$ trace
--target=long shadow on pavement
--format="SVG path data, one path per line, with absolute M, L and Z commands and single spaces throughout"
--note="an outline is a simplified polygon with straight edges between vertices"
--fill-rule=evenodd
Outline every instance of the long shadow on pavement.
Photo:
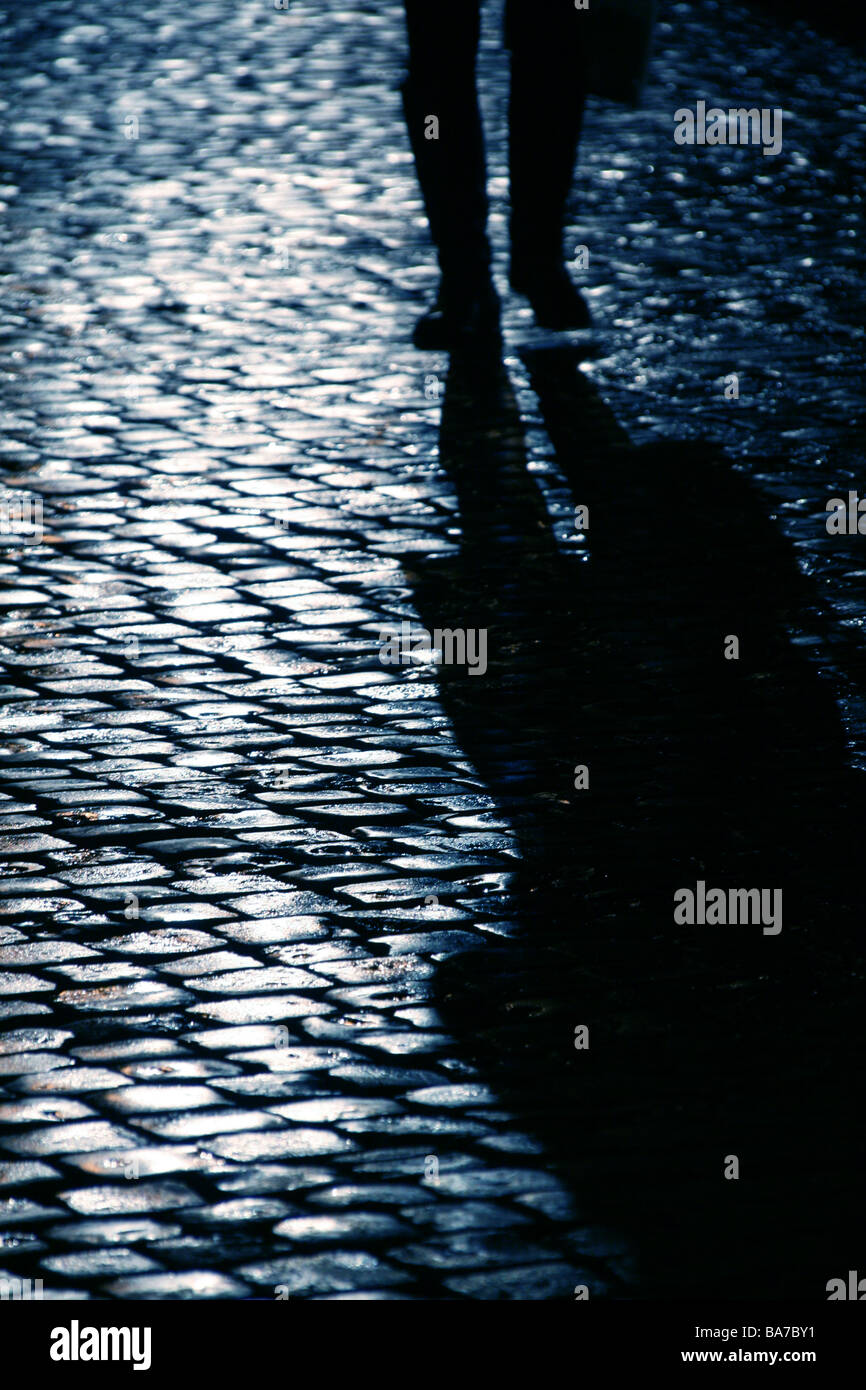
M 526 367 L 575 502 L 589 507 L 589 559 L 561 555 L 531 476 L 516 402 L 502 364 L 452 362 L 442 411 L 441 462 L 457 491 L 464 538 L 460 558 L 416 565 L 415 603 L 426 628 L 487 628 L 490 667 L 484 676 L 442 666 L 442 698 L 463 748 L 518 832 L 522 859 L 511 899 L 516 930 L 441 965 L 438 1003 L 446 1023 L 525 1129 L 541 1139 L 552 1171 L 567 1183 L 587 1224 L 620 1231 L 638 1252 L 640 1271 L 624 1292 L 635 1297 L 825 1297 L 826 1281 L 856 1267 L 861 1138 L 856 1120 L 862 1079 L 854 987 L 863 896 L 856 874 L 861 800 L 831 688 L 794 640 L 811 596 L 790 549 L 748 483 L 706 447 L 668 442 L 634 448 L 567 349 L 525 355 Z M 782 931 L 766 935 L 761 925 L 678 925 L 672 895 L 700 881 L 712 887 L 783 889 Z M 576 766 L 588 768 L 589 788 L 574 789 Z M 575 1048 L 575 1028 L 589 1028 L 589 1048 Z M 739 660 L 723 655 L 729 636 L 739 638 Z

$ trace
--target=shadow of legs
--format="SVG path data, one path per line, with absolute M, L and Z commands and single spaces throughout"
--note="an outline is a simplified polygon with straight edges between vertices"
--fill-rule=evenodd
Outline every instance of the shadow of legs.
M 652 1297 L 823 1295 L 827 1279 L 854 1266 L 860 1137 L 850 1098 L 859 1078 L 857 1007 L 851 984 L 862 895 L 848 850 L 860 800 L 830 690 L 789 639 L 806 586 L 788 549 L 746 483 L 704 447 L 666 442 L 634 449 L 567 351 L 526 356 L 528 370 L 575 501 L 590 507 L 590 560 L 582 564 L 559 556 L 527 464 L 517 407 L 502 368 L 452 363 L 442 416 L 441 463 L 456 485 L 464 534 L 460 561 L 419 566 L 415 598 L 425 626 L 488 627 L 489 673 L 475 679 L 457 668 L 442 668 L 442 696 L 462 746 L 519 833 L 522 860 L 511 903 L 519 927 L 512 940 L 448 960 L 439 975 L 443 1014 L 574 1192 L 586 1221 L 618 1229 L 641 1250 L 641 1277 L 630 1292 Z M 673 921 L 673 893 L 702 879 L 708 886 L 783 889 L 783 931 L 767 936 L 760 925 L 688 926 Z M 589 790 L 573 789 L 575 765 L 589 767 Z M 724 660 L 725 637 L 740 639 L 740 660 Z M 590 1048 L 574 1050 L 575 1026 L 589 1027 Z M 741 1178 L 725 1180 L 726 1159 L 739 1158 Z

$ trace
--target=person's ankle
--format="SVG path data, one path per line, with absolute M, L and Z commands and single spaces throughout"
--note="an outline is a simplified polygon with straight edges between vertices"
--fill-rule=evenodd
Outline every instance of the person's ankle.
M 487 340 L 498 341 L 500 334 L 500 307 L 499 300 L 489 272 L 479 278 L 453 280 L 444 277 L 434 304 L 417 322 L 413 337 L 414 346 L 421 348 L 454 348 L 458 343 Z
M 511 288 L 529 299 L 539 326 L 559 331 L 577 330 L 590 328 L 592 322 L 590 313 L 582 294 L 574 283 L 561 254 L 554 252 L 514 248 L 509 269 Z
M 495 305 L 498 310 L 498 296 L 495 289 L 489 267 L 485 267 L 471 273 L 457 276 L 443 276 L 436 302 L 444 312 L 460 316 L 477 305 L 491 307 Z
M 563 253 L 557 247 L 542 247 L 530 244 L 516 244 L 512 246 L 510 261 L 510 278 L 513 288 L 515 280 L 530 282 L 548 281 L 567 274 Z

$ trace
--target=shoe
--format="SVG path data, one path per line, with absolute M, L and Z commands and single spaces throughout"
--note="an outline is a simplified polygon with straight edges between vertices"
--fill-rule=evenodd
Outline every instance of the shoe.
M 441 288 L 434 305 L 417 322 L 412 339 L 414 346 L 422 350 L 441 350 L 452 351 L 484 344 L 498 344 L 501 340 L 499 300 L 492 283 L 488 282 L 479 289 L 463 290 L 451 295 Z
M 540 327 L 556 331 L 573 331 L 592 328 L 592 319 L 588 306 L 561 261 L 526 263 L 511 260 L 510 283 L 513 290 L 527 297 L 533 309 L 536 321 Z

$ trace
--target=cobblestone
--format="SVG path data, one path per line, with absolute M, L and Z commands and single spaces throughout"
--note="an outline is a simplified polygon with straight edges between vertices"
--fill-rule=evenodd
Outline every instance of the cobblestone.
M 1 232 L 4 486 L 42 501 L 43 537 L 0 537 L 0 651 L 6 672 L 0 728 L 0 1273 L 42 1278 L 50 1298 L 564 1298 L 715 1289 L 742 1268 L 711 1220 L 696 1260 L 689 1204 L 716 1203 L 688 1165 L 703 1143 L 682 1113 L 706 1118 L 708 1164 L 735 1142 L 762 1152 L 767 1094 L 774 1090 L 779 1145 L 801 1143 L 797 1090 L 826 1071 L 826 1150 L 803 1138 L 803 1167 L 843 1183 L 848 1150 L 833 1103 L 849 1032 L 857 900 L 844 867 L 862 794 L 862 558 L 824 531 L 824 500 L 862 482 L 853 443 L 862 363 L 863 246 L 856 240 L 864 117 L 857 60 L 843 42 L 741 5 L 678 3 L 665 7 L 646 107 L 632 116 L 592 102 L 573 202 L 572 242 L 592 247 L 587 287 L 602 346 L 582 363 L 545 350 L 518 304 L 505 310 L 507 384 L 489 399 L 438 356 L 421 358 L 404 344 L 434 274 L 396 92 L 404 56 L 400 7 L 391 0 L 330 6 L 159 0 L 145 8 L 60 0 L 7 15 Z M 798 859 L 814 867 L 791 946 L 773 958 L 661 934 L 658 885 L 696 877 L 712 825 L 731 881 L 748 881 L 775 824 L 793 913 Z M 694 151 L 673 145 L 673 110 L 713 91 L 786 110 L 785 151 L 771 169 L 750 150 Z M 405 619 L 440 627 L 453 615 L 497 634 L 489 682 L 379 663 L 378 631 Z M 732 708 L 689 651 L 705 631 L 740 631 L 762 653 Z M 504 239 L 503 70 L 490 13 L 481 63 L 490 129 L 494 242 Z M 571 1038 L 586 1015 L 608 1047 L 608 1063 L 577 1082 Z M 607 789 L 576 822 L 570 767 L 582 760 Z M 616 509 L 613 533 L 574 535 L 573 502 Z M 805 1264 L 780 1275 L 771 1246 L 749 1277 L 791 1290 Z M 689 769 L 698 750 L 721 787 L 715 807 Z M 755 1242 L 779 1232 L 746 1203 Z M 792 1032 L 805 1041 L 799 1071 L 784 1070 Z M 725 603 L 712 596 L 715 567 L 730 577 Z M 725 783 L 736 733 L 744 766 Z M 728 372 L 742 382 L 735 404 L 722 391 Z M 768 796 L 755 768 L 777 776 Z

